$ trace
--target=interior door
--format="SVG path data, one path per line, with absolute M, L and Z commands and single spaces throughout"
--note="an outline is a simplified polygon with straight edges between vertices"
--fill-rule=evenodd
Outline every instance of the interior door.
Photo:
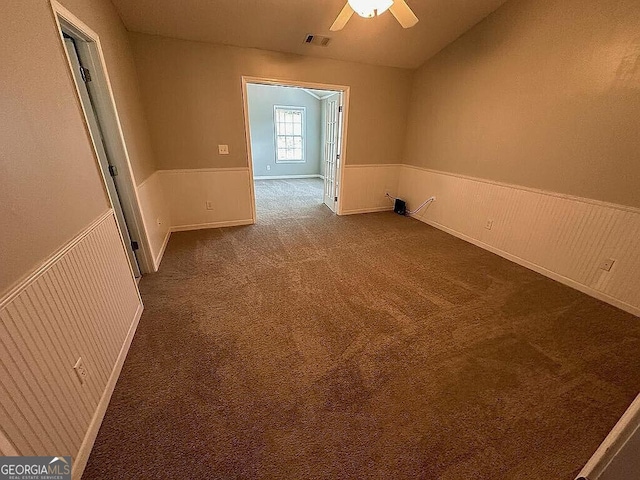
M 108 192 L 115 214 L 119 229 L 123 238 L 129 261 L 136 278 L 141 276 L 139 265 L 136 257 L 131 238 L 114 178 L 118 171 L 110 163 L 99 122 L 94 108 L 92 99 L 86 84 L 88 74 L 83 68 L 74 40 L 65 36 L 65 46 L 71 61 L 74 79 L 78 88 L 89 126 L 97 152 L 100 165 L 105 179 Z
M 338 185 L 338 172 L 340 165 L 340 109 L 340 95 L 336 95 L 328 100 L 326 104 L 325 119 L 326 117 L 325 130 L 324 161 L 324 196 L 323 201 L 331 210 L 335 212 L 337 199 Z

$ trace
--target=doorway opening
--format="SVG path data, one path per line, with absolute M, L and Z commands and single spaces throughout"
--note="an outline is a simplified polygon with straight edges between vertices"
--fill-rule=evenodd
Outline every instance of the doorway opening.
M 254 211 L 258 221 L 322 214 L 340 213 L 340 195 L 342 168 L 344 157 L 348 87 L 269 80 L 243 77 L 243 89 L 245 104 L 245 122 L 254 200 Z
M 154 270 L 145 230 L 144 230 L 132 172 L 100 46 L 98 36 L 78 19 L 56 2 L 52 0 L 52 5 L 71 72 L 85 120 L 86 126 L 94 148 L 98 165 L 130 265 L 134 278 L 140 278 L 143 272 L 150 272 Z

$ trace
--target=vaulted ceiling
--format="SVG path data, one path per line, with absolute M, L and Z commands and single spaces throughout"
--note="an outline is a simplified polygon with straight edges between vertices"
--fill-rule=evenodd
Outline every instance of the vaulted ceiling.
M 506 0 L 406 0 L 420 20 L 414 28 L 404 30 L 388 12 L 375 19 L 365 19 L 355 15 L 341 32 L 330 32 L 329 28 L 347 0 L 113 0 L 128 30 L 138 32 L 190 40 L 284 52 L 395 67 L 416 68 L 489 14 L 503 4 Z M 310 33 L 332 37 L 328 48 L 304 44 L 305 36 Z

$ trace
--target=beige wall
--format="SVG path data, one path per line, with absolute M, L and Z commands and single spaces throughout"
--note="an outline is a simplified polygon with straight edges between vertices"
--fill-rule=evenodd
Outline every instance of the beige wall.
M 44 0 L 2 2 L 3 27 L 0 32 L 0 62 L 2 66 L 0 99 L 0 297 L 22 278 L 38 267 L 59 248 L 74 237 L 109 207 L 61 44 L 49 2 Z M 63 4 L 84 21 L 100 35 L 137 181 L 141 181 L 153 171 L 151 149 L 144 137 L 144 122 L 136 85 L 135 71 L 129 50 L 127 34 L 108 0 L 63 0 Z
M 247 153 L 245 140 L 241 80 L 241 75 L 346 85 L 351 86 L 351 107 L 346 162 L 350 164 L 370 164 L 397 163 L 401 156 L 404 140 L 411 75 L 409 70 L 389 68 L 255 50 L 179 40 L 141 34 L 130 34 L 141 85 L 141 90 L 159 169 L 185 169 L 247 166 Z M 218 156 L 217 144 L 229 144 L 230 156 Z
M 408 164 L 640 207 L 640 3 L 636 0 L 511 0 L 423 66 L 415 75 L 405 155 Z
M 0 294 L 4 293 L 10 286 L 30 271 L 107 209 L 107 201 L 84 126 L 65 57 L 48 2 L 42 0 L 26 3 L 14 1 L 3 3 L 3 18 L 8 19 L 0 30 L 0 62 L 3 66 L 0 93 L 0 219 L 2 231 L 0 238 Z

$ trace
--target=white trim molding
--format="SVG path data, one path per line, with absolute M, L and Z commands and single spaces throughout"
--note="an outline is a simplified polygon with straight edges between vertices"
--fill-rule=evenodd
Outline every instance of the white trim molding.
M 161 247 L 158 253 L 155 258 L 155 265 L 156 271 L 158 271 L 160 267 L 167 246 L 170 239 L 171 234 L 173 230 L 173 227 L 170 227 L 167 231 L 165 236 Z
M 345 165 L 345 168 L 359 169 L 366 168 L 399 168 L 404 166 L 406 166 L 401 164 L 395 163 L 389 163 L 387 164 L 353 164 Z
M 281 105 L 273 105 L 274 143 L 274 151 L 275 155 L 274 160 L 276 164 L 301 164 L 306 163 L 307 133 L 306 106 Z M 278 145 L 278 141 L 279 137 L 299 137 L 301 141 L 301 158 L 289 159 L 279 159 L 279 150 L 282 150 Z M 301 112 L 301 120 L 300 124 L 301 132 L 298 136 L 294 133 L 290 134 L 286 134 L 286 127 L 284 133 L 279 132 L 279 128 L 282 123 L 278 118 L 280 111 L 282 111 L 286 116 L 286 112 Z M 284 150 L 290 150 L 287 146 Z
M 336 206 L 336 213 L 340 215 L 345 208 L 343 204 L 343 189 L 345 168 L 342 167 L 348 160 L 347 154 L 348 132 L 350 104 L 350 87 L 345 85 L 323 84 L 319 83 L 250 76 L 242 76 L 241 81 L 244 120 L 245 128 L 245 139 L 248 156 L 248 162 L 250 177 L 250 187 L 252 218 L 255 223 L 256 217 L 255 194 L 253 172 L 253 156 L 251 144 L 251 140 L 247 86 L 249 84 L 256 84 L 282 86 L 286 86 L 319 90 L 330 90 L 336 93 L 342 93 L 342 105 L 341 138 L 340 145 L 341 149 L 340 154 L 341 162 L 338 167 L 336 178 L 338 185 L 338 200 Z
M 640 435 L 640 395 L 638 395 L 627 410 L 602 443 L 591 458 L 580 472 L 577 478 L 579 479 L 598 480 L 616 458 L 623 454 L 624 448 L 634 435 Z M 625 455 L 621 460 L 622 462 L 632 460 Z M 630 455 L 637 455 L 637 452 L 630 452 Z M 615 476 L 609 478 L 623 478 Z
M 388 207 L 375 207 L 365 208 L 350 210 L 343 210 L 342 215 L 366 214 L 369 213 L 376 213 L 388 211 L 393 211 L 393 205 Z
M 154 257 L 154 267 L 156 272 L 159 267 L 172 232 L 247 225 L 256 223 L 251 206 L 253 202 L 251 173 L 249 167 L 230 167 L 228 168 L 214 168 L 159 170 L 155 172 L 137 186 L 138 195 L 141 200 L 141 205 L 145 227 L 148 232 Z M 323 178 L 320 174 L 268 177 L 254 177 L 263 180 L 303 178 Z M 211 208 L 207 209 L 209 203 Z
M 158 170 L 154 173 L 163 174 L 183 174 L 206 173 L 245 172 L 249 172 L 249 167 L 245 166 L 246 167 L 227 167 L 207 168 L 185 169 L 164 169 Z
M 279 180 L 300 179 L 306 179 L 313 178 L 324 179 L 324 176 L 319 174 L 306 174 L 302 175 L 290 175 L 268 176 L 254 176 L 254 180 Z
M 119 377 L 143 312 L 143 305 L 140 304 L 136 312 L 126 337 L 99 402 L 97 406 L 86 434 L 80 447 L 78 453 L 73 462 L 72 476 L 74 480 L 81 480 L 82 475 L 87 464 L 94 444 Z
M 153 263 L 154 271 L 158 270 L 170 232 L 171 222 L 170 212 L 166 200 L 167 195 L 164 188 L 161 176 L 161 171 L 156 171 L 137 187 L 137 194 L 140 201 L 143 222 L 149 238 L 153 257 Z
M 415 207 L 433 195 L 438 199 L 415 215 L 417 219 L 569 286 L 640 317 L 640 241 L 640 209 L 577 197 L 408 166 L 402 166 L 398 186 L 398 196 L 407 201 L 408 208 Z M 607 259 L 616 260 L 609 271 L 602 270 L 600 266 Z
M 624 205 L 583 197 L 551 191 L 530 187 L 502 182 L 483 178 L 470 176 L 456 173 L 440 171 L 417 166 L 400 164 L 398 166 L 422 172 L 427 172 L 438 175 L 444 175 L 474 182 L 485 183 L 491 185 L 508 188 L 512 188 L 528 192 L 570 200 L 578 202 L 596 205 L 609 208 L 613 208 L 619 210 L 628 211 L 640 214 L 640 208 Z
M 177 232 L 199 230 L 205 229 L 220 228 L 228 227 L 243 226 L 250 225 L 256 223 L 251 219 L 246 219 L 244 220 L 236 220 L 215 222 L 194 224 L 186 225 L 179 225 L 171 227 L 171 232 Z
M 98 431 L 142 312 L 143 306 L 120 236 L 113 211 L 109 209 L 54 254 L 7 295 L 0 304 L 0 335 L 6 348 L 0 356 L 0 383 L 7 395 L 0 396 L 0 410 L 13 413 L 4 419 L 0 434 L 0 449 L 3 454 L 40 455 L 63 452 L 74 457 L 73 478 L 80 478 Z M 82 383 L 76 378 L 72 366 L 81 357 L 88 374 Z
M 139 241 L 140 249 L 136 255 L 142 274 L 154 271 L 152 247 L 144 222 L 141 201 L 138 195 L 133 170 L 118 111 L 108 70 L 99 36 L 85 23 L 56 0 L 49 0 L 61 43 L 60 47 L 69 67 L 68 73 L 76 91 L 78 105 L 82 113 L 86 131 L 94 150 L 95 162 L 101 176 L 106 195 L 112 207 L 115 202 L 119 201 L 127 218 L 129 234 Z M 111 158 L 120 171 L 118 190 L 119 200 L 113 198 L 107 186 L 109 180 L 100 164 L 95 138 L 91 131 L 89 120 L 72 72 L 73 67 L 67 51 L 64 45 L 63 28 L 62 24 L 80 38 L 85 39 L 91 60 L 95 66 L 93 79 L 99 94 L 96 100 L 104 106 L 101 126 L 104 131 L 104 140 L 111 148 Z
M 6 293 L 0 300 L 0 311 L 4 308 L 41 276 L 62 258 L 88 235 L 99 225 L 104 222 L 107 218 L 114 216 L 113 210 L 109 208 L 86 227 L 75 237 L 61 247 L 31 273 Z
M 339 213 L 343 215 L 362 213 L 380 212 L 393 209 L 393 204 L 384 194 L 388 193 L 395 197 L 397 192 L 401 165 L 393 164 L 380 165 L 374 164 L 372 165 L 346 165 L 344 169 L 343 183 L 341 190 L 344 197 L 342 201 L 343 210 Z
M 247 168 L 236 168 L 203 169 L 185 170 L 164 170 L 159 172 L 168 212 L 166 217 L 170 219 L 171 231 L 200 229 L 201 228 L 216 228 L 238 224 L 255 223 L 255 215 L 252 207 L 253 201 L 251 171 Z

